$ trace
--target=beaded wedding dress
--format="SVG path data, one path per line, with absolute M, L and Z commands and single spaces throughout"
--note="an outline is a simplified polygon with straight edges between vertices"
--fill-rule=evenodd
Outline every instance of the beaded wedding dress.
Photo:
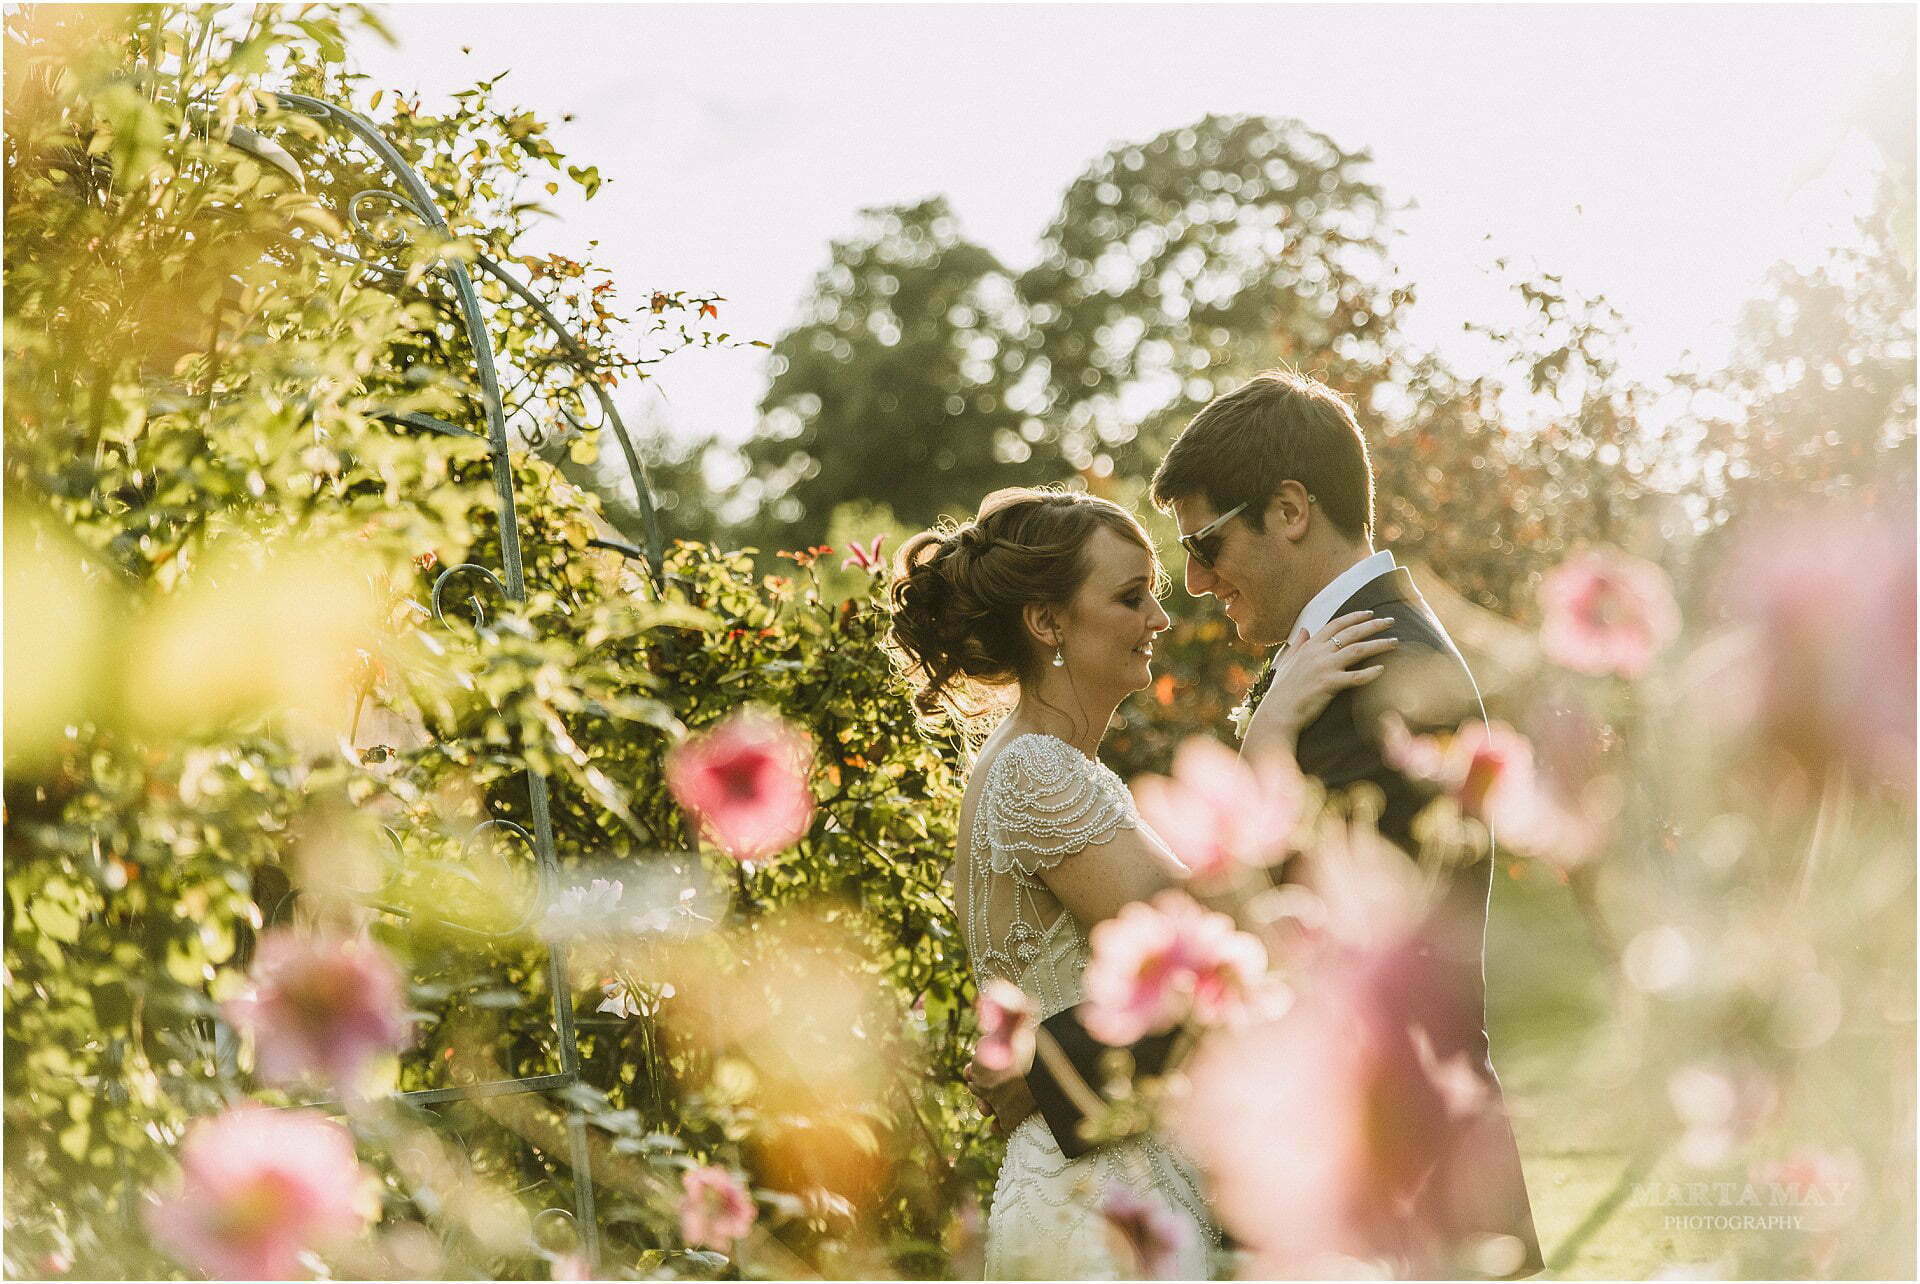
M 1030 997 L 1041 1021 L 1078 1003 L 1090 949 L 1085 933 L 1047 888 L 1039 874 L 1124 830 L 1141 826 L 1129 793 L 1115 773 L 1053 736 L 1029 733 L 1011 740 L 987 765 L 958 872 L 964 881 L 959 911 L 977 983 L 1004 977 Z M 1110 1190 L 1120 1187 L 1161 1204 L 1185 1233 L 1171 1273 L 1176 1278 L 1205 1278 L 1209 1246 L 1219 1240 L 1191 1169 L 1160 1139 L 1145 1135 L 1102 1147 L 1074 1161 L 1064 1158 L 1045 1122 L 1037 1113 L 1016 1126 L 1009 1139 L 987 1218 L 985 1272 L 988 1279 L 1110 1279 L 1131 1277 L 1139 1266 L 1117 1249 L 1100 1206 Z

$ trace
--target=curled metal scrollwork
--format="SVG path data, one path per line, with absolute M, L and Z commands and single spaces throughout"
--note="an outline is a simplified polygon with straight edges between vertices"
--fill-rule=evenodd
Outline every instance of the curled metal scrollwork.
M 558 1254 L 577 1252 L 581 1242 L 579 1227 L 573 1214 L 565 1209 L 549 1207 L 534 1214 L 531 1220 L 532 1235 L 535 1243 L 545 1251 Z
M 443 608 L 446 586 L 451 577 L 462 573 L 475 574 L 481 577 L 504 598 L 508 596 L 505 586 L 488 568 L 474 563 L 463 563 L 447 568 L 435 581 L 431 596 L 432 613 L 436 621 L 444 626 L 448 624 Z M 478 597 L 469 595 L 468 601 L 474 607 L 476 628 L 486 624 L 485 610 Z
M 375 216 L 371 222 L 363 213 L 363 207 L 380 203 L 388 204 L 426 225 L 431 225 L 431 219 L 413 203 L 397 193 L 381 188 L 369 188 L 356 192 L 348 201 L 346 211 L 349 223 L 356 235 L 364 237 L 381 250 L 391 253 L 411 244 L 412 234 L 404 223 L 398 222 L 393 212 Z M 387 222 L 393 229 L 384 235 L 374 226 L 374 222 Z

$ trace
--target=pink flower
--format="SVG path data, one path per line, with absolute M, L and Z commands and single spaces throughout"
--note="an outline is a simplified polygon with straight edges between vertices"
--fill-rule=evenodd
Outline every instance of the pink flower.
M 312 1077 L 343 1093 L 353 1094 L 371 1062 L 381 1053 L 403 1049 L 410 1038 L 401 977 L 383 949 L 364 937 L 310 936 L 286 927 L 262 934 L 250 974 L 251 989 L 224 1007 L 229 1020 L 255 1037 L 257 1071 L 268 1081 L 285 1085 Z
M 796 843 L 809 829 L 814 805 L 807 774 L 812 752 L 808 736 L 772 714 L 750 709 L 734 713 L 707 732 L 694 735 L 674 747 L 667 757 L 667 783 L 678 802 L 694 814 L 706 836 L 736 860 L 749 861 L 768 857 Z
M 1113 1045 L 1131 1044 L 1148 1034 L 1167 1031 L 1190 1017 L 1208 1024 L 1240 1020 L 1265 999 L 1266 952 L 1257 939 L 1236 929 L 1228 915 L 1206 910 L 1184 892 L 1169 889 L 1148 902 L 1129 903 L 1115 917 L 1097 925 L 1090 935 L 1092 955 L 1084 975 L 1084 991 L 1089 1005 L 1085 1025 L 1096 1038 Z
M 1859 1157 L 1852 1151 L 1831 1152 L 1815 1148 L 1804 1148 L 1782 1159 L 1751 1165 L 1750 1180 L 1763 1186 L 1780 1188 L 1811 1230 L 1832 1231 L 1853 1218 L 1865 1204 L 1865 1175 Z M 1770 1189 L 1764 1197 L 1771 1198 L 1775 1195 Z
M 1749 627 L 1756 649 L 1746 716 L 1763 742 L 1785 752 L 1816 773 L 1830 766 L 1847 766 L 1912 789 L 1915 745 L 1915 534 L 1910 511 L 1894 519 L 1831 515 L 1771 529 L 1740 544 L 1724 594 L 1736 618 Z
M 1478 938 L 1468 923 L 1432 918 L 1375 948 L 1331 947 L 1312 963 L 1284 1016 L 1207 1034 L 1189 1065 L 1189 1092 L 1172 1104 L 1171 1131 L 1203 1172 L 1210 1200 L 1223 1226 L 1249 1250 L 1246 1278 L 1345 1277 L 1361 1272 L 1445 1278 L 1488 1237 L 1512 1226 L 1521 1184 L 1496 1086 L 1485 1070 L 1477 992 Z
M 1458 731 L 1455 752 L 1460 760 L 1460 781 L 1456 793 L 1464 813 L 1482 821 L 1504 808 L 1511 809 L 1533 781 L 1532 746 L 1503 722 L 1475 722 Z
M 756 1209 L 753 1200 L 735 1175 L 723 1167 L 709 1165 L 687 1171 L 683 1177 L 683 1197 L 678 1211 L 683 1242 L 693 1247 L 709 1247 L 724 1251 L 748 1233 L 755 1221 Z
M 886 538 L 885 533 L 874 536 L 865 547 L 857 540 L 849 540 L 849 555 L 843 560 L 842 570 L 856 568 L 873 573 L 878 573 L 885 569 L 880 550 Z
M 1637 678 L 1646 672 L 1656 654 L 1678 635 L 1681 618 L 1665 573 L 1656 565 L 1608 548 L 1577 554 L 1546 575 L 1538 592 L 1542 610 L 1541 648 L 1550 660 L 1576 672 Z
M 1530 742 L 1503 722 L 1467 722 L 1452 737 L 1413 736 L 1396 716 L 1387 715 L 1382 752 L 1389 763 L 1410 778 L 1435 783 L 1453 797 L 1463 814 L 1488 826 L 1498 844 L 1567 870 L 1592 858 L 1604 829 L 1599 818 L 1564 804 L 1537 771 Z
M 1203 736 L 1186 739 L 1175 755 L 1173 778 L 1146 775 L 1133 781 L 1133 791 L 1141 816 L 1196 878 L 1216 879 L 1238 868 L 1264 868 L 1280 863 L 1287 854 L 1289 839 L 1304 807 L 1305 785 L 1292 764 L 1272 759 L 1251 765 L 1230 749 Z
M 145 1206 L 146 1225 L 158 1244 L 178 1260 L 216 1279 L 295 1279 L 303 1274 L 300 1254 L 365 1232 L 378 1213 L 377 1180 L 357 1162 L 352 1138 L 345 1128 L 312 1111 L 282 1111 L 247 1103 L 192 1125 L 180 1150 L 182 1182 L 175 1197 Z
M 555 1256 L 550 1264 L 550 1279 L 557 1281 L 591 1281 L 597 1278 L 585 1256 L 578 1253 L 568 1253 Z
M 1160 1279 L 1181 1278 L 1181 1258 L 1189 1243 L 1188 1224 L 1175 1216 L 1161 1204 L 1126 1187 L 1115 1184 L 1106 1189 L 1100 1207 L 1119 1250 L 1116 1256 L 1130 1263 L 1149 1278 Z
M 1002 978 L 994 978 L 980 991 L 977 1013 L 981 1033 L 976 1055 L 982 1066 L 997 1071 L 1028 1063 L 1033 1055 L 1036 1037 L 1035 1012 L 1030 998 L 1014 984 Z

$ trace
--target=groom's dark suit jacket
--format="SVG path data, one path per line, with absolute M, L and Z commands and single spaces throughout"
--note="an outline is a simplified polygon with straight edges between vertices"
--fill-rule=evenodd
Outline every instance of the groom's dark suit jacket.
M 1455 1232 L 1464 1239 L 1481 1232 L 1514 1236 L 1526 1250 L 1517 1275 L 1539 1271 L 1542 1261 L 1512 1132 L 1492 1069 L 1484 1026 L 1484 933 L 1494 857 L 1491 849 L 1478 859 L 1451 867 L 1439 921 L 1449 925 L 1418 958 L 1423 974 L 1406 977 L 1405 1003 L 1430 1031 L 1436 1055 L 1445 1060 L 1463 1051 L 1487 1083 L 1492 1099 L 1461 1151 L 1462 1162 L 1435 1172 L 1414 1215 L 1425 1224 Z M 1385 764 L 1381 747 L 1380 717 L 1396 712 L 1413 731 L 1452 731 L 1464 720 L 1485 718 L 1478 689 L 1459 653 L 1403 568 L 1369 581 L 1335 612 L 1335 616 L 1366 609 L 1396 621 L 1380 635 L 1398 639 L 1399 646 L 1376 661 L 1387 670 L 1371 684 L 1341 691 L 1299 736 L 1296 752 L 1300 768 L 1333 791 L 1371 784 L 1381 795 L 1380 833 L 1411 854 L 1421 850 L 1412 832 L 1414 818 L 1434 796 L 1434 787 L 1410 780 Z M 1091 1149 L 1077 1128 L 1084 1116 L 1042 1058 L 1028 1075 L 1030 1090 L 1064 1155 L 1075 1158 Z M 1083 1099 L 1103 1079 L 1099 1062 L 1107 1047 L 1091 1038 L 1072 1009 L 1050 1018 L 1043 1025 L 1082 1080 L 1073 1087 Z M 1161 1035 L 1134 1048 L 1137 1070 L 1151 1074 L 1160 1068 L 1172 1039 Z

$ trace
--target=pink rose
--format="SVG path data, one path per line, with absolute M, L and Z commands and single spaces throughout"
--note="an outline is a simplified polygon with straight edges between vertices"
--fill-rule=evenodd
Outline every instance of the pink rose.
M 737 861 L 761 860 L 795 844 L 809 829 L 814 805 L 807 775 L 812 753 L 809 737 L 773 714 L 750 709 L 736 712 L 706 732 L 690 736 L 669 752 L 666 765 L 668 785 L 678 802 L 694 814 L 705 836 Z
M 1029 1063 L 1034 1051 L 1036 1036 L 1035 1012 L 1030 998 L 1014 984 L 1002 978 L 994 978 L 980 991 L 977 1014 L 981 1033 L 976 1055 L 982 1066 L 997 1071 Z
M 1120 1250 L 1115 1256 L 1135 1267 L 1149 1279 L 1173 1279 L 1182 1277 L 1180 1257 L 1190 1242 L 1189 1225 L 1158 1202 L 1121 1185 L 1111 1185 L 1106 1190 L 1099 1207 Z
M 1084 992 L 1089 1005 L 1085 1025 L 1096 1038 L 1113 1045 L 1128 1045 L 1151 1033 L 1165 1032 L 1190 1017 L 1209 1024 L 1240 1020 L 1263 997 L 1267 955 L 1258 939 L 1237 930 L 1228 915 L 1206 910 L 1184 892 L 1169 889 L 1148 902 L 1129 903 L 1115 917 L 1097 925 L 1090 935 L 1092 954 L 1084 975 Z
M 1229 748 L 1202 736 L 1187 739 L 1176 752 L 1172 779 L 1150 775 L 1135 779 L 1132 787 L 1140 815 L 1196 878 L 1217 879 L 1239 868 L 1264 868 L 1280 863 L 1287 855 L 1289 839 L 1303 811 L 1305 783 L 1291 764 L 1273 760 L 1250 764 Z
M 1637 678 L 1645 673 L 1656 654 L 1678 635 L 1681 618 L 1665 572 L 1653 564 L 1612 549 L 1595 549 L 1575 555 L 1545 576 L 1538 593 L 1542 611 L 1541 648 L 1550 660 L 1576 672 Z
M 726 1252 L 751 1229 L 756 1217 L 756 1205 L 738 1178 L 721 1166 L 709 1165 L 689 1170 L 683 1177 L 683 1196 L 678 1210 L 682 1240 L 691 1247 L 706 1247 Z
M 156 1242 L 179 1261 L 211 1277 L 240 1280 L 297 1278 L 303 1275 L 300 1254 L 364 1233 L 379 1211 L 375 1179 L 357 1160 L 351 1135 L 340 1125 L 312 1111 L 274 1110 L 248 1103 L 192 1124 L 180 1149 L 182 1180 L 176 1196 L 145 1206 L 145 1221 Z
M 263 1078 L 282 1085 L 312 1077 L 347 1095 L 355 1094 L 369 1065 L 380 1054 L 405 1048 L 410 1037 L 402 979 L 384 950 L 367 938 L 308 935 L 290 928 L 276 928 L 260 936 L 247 992 L 225 1005 L 225 1014 L 237 1028 L 250 1032 L 255 1040 L 257 1069 Z

